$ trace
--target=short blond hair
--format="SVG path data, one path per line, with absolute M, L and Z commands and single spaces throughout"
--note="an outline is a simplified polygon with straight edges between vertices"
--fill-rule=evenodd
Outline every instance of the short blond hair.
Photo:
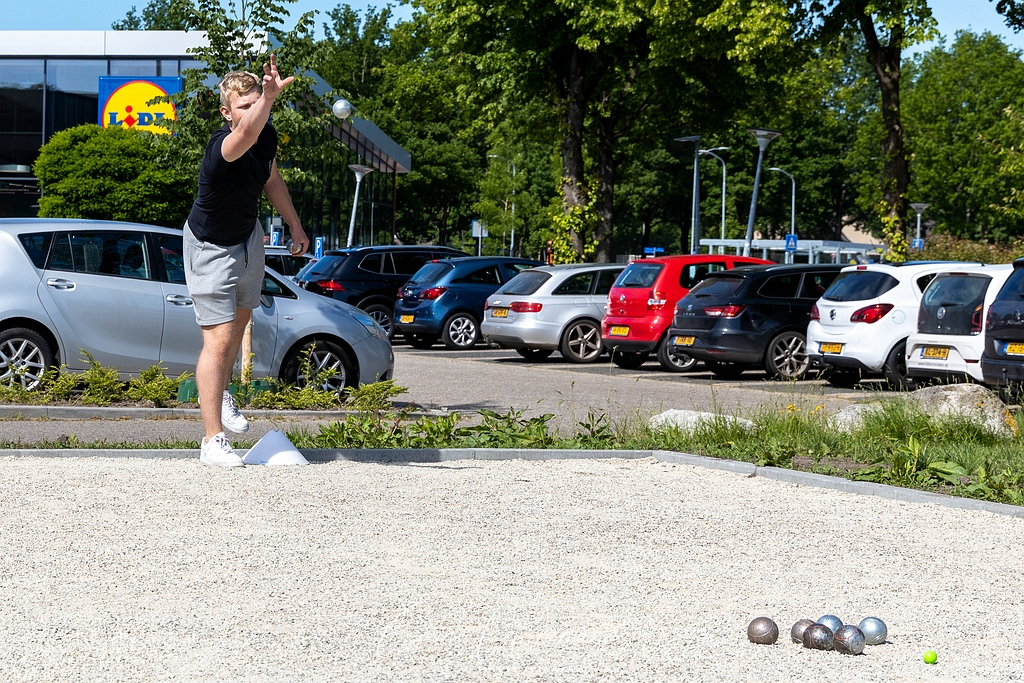
M 261 81 L 254 73 L 243 71 L 233 71 L 225 75 L 219 85 L 220 98 L 222 107 L 230 107 L 229 98 L 230 93 L 234 93 L 237 95 L 244 95 L 253 90 L 261 86 Z

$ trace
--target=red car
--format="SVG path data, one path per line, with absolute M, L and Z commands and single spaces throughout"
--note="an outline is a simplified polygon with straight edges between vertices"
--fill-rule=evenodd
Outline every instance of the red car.
M 648 358 L 652 351 L 656 351 L 659 364 L 668 371 L 681 372 L 692 369 L 697 361 L 666 344 L 666 333 L 673 320 L 676 303 L 710 272 L 726 270 L 742 265 L 769 264 L 773 262 L 751 257 L 709 254 L 705 255 L 682 255 L 643 259 L 631 262 L 619 276 L 610 291 L 607 309 L 601 325 L 603 346 L 612 354 L 612 361 L 620 367 L 631 369 L 639 368 Z

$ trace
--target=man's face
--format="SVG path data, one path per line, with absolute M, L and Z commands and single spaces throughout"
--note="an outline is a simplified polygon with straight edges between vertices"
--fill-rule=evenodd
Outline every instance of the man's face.
M 240 95 L 233 92 L 229 93 L 228 97 L 229 107 L 221 106 L 220 110 L 225 119 L 229 123 L 229 127 L 233 130 L 246 112 L 256 103 L 260 96 L 260 92 L 258 88 L 254 88 L 249 91 Z

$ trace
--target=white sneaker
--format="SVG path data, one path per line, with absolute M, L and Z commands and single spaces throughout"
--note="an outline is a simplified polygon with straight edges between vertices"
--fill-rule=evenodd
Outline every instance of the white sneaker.
M 201 447 L 200 462 L 205 465 L 217 467 L 239 467 L 244 466 L 244 462 L 235 452 L 225 437 L 224 432 L 220 432 L 209 439 L 203 438 Z
M 237 407 L 230 392 L 225 390 L 223 394 L 221 413 L 221 422 L 225 430 L 240 434 L 248 431 L 249 427 L 248 421 L 241 413 Z

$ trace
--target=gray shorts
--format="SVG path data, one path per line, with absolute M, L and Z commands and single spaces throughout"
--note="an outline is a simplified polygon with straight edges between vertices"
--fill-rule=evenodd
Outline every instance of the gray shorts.
M 236 309 L 254 309 L 259 307 L 264 274 L 265 257 L 262 228 L 257 224 L 247 242 L 230 246 L 222 246 L 197 239 L 186 222 L 183 231 L 183 253 L 185 264 L 185 273 L 189 294 L 193 301 L 196 319 L 200 326 L 208 326 L 233 321 L 236 316 Z

